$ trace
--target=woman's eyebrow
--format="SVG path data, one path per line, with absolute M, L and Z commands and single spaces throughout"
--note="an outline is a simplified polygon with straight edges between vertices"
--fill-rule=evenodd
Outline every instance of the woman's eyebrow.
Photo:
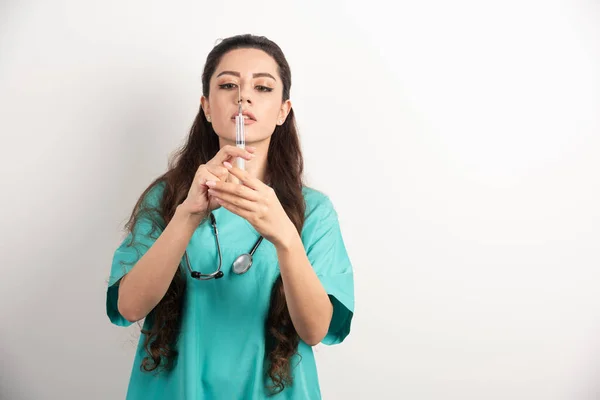
M 273 75 L 270 74 L 265 72 L 260 72 L 262 73 L 255 73 L 253 74 L 253 78 L 263 77 L 267 77 L 272 79 L 276 81 L 276 80 Z M 238 77 L 240 77 L 240 73 L 236 71 L 231 71 L 225 70 L 227 71 L 223 71 L 217 75 L 217 78 L 223 75 L 232 75 Z

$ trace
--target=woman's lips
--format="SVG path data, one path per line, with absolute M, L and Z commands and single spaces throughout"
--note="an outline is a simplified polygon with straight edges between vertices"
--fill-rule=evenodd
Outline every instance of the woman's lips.
M 251 125 L 255 123 L 256 122 L 255 120 L 250 118 L 246 116 L 244 116 L 244 125 Z M 235 117 L 231 119 L 235 124 Z

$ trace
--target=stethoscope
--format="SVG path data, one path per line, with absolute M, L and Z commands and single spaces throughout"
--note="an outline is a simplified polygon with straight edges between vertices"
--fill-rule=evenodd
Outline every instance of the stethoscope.
M 219 262 L 217 270 L 210 274 L 204 274 L 198 271 L 193 271 L 191 268 L 187 251 L 184 254 L 186 261 L 187 267 L 191 274 L 192 278 L 200 280 L 206 280 L 223 278 L 224 274 L 221 270 L 222 262 L 222 255 L 218 235 L 218 231 L 215 218 L 212 212 L 210 215 L 211 224 L 213 228 L 216 240 L 219 258 Z M 253 262 L 253 256 L 263 239 L 261 235 L 250 252 L 239 256 L 235 260 L 232 265 L 232 270 L 238 275 L 243 274 L 249 270 Z

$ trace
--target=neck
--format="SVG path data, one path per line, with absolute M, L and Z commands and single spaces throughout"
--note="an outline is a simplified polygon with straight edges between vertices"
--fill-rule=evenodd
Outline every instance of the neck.
M 246 142 L 247 146 L 252 146 L 256 148 L 254 160 L 245 160 L 245 169 L 251 177 L 257 178 L 263 182 L 267 179 L 267 157 L 270 141 L 270 137 L 262 141 L 256 142 Z M 236 143 L 220 138 L 219 140 L 220 148 L 226 145 L 236 146 Z M 235 166 L 237 156 L 230 162 Z

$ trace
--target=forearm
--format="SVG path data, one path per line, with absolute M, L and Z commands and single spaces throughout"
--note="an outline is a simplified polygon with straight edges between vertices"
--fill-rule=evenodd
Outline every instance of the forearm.
M 287 305 L 294 327 L 302 340 L 310 345 L 316 345 L 326 336 L 332 316 L 333 308 L 328 295 L 313 269 L 308 259 L 300 236 L 296 235 L 288 245 L 277 247 L 277 252 Z
M 173 218 L 155 242 L 126 275 L 120 280 L 118 307 L 120 313 L 129 321 L 137 321 L 145 317 L 160 301 L 164 297 L 173 278 L 192 235 L 200 221 L 200 217 L 186 212 L 179 206 Z

